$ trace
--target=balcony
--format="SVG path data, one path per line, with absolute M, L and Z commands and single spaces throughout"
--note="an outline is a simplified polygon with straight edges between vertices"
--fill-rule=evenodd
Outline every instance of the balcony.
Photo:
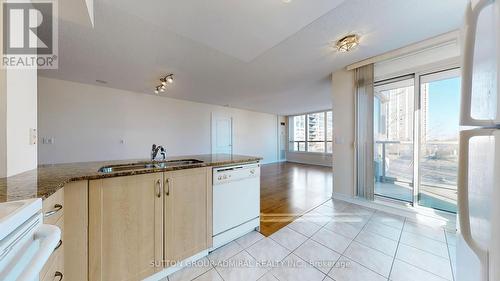
M 456 212 L 457 188 L 458 154 L 458 143 L 452 141 L 448 142 L 444 141 L 433 141 L 422 144 L 419 173 L 420 175 L 420 187 L 418 193 L 418 204 L 422 206 L 429 207 L 450 212 Z M 414 172 L 414 166 L 413 143 L 402 141 L 376 141 L 374 151 L 375 156 L 374 160 L 375 190 L 376 195 L 388 198 L 404 201 L 409 203 L 413 202 Z

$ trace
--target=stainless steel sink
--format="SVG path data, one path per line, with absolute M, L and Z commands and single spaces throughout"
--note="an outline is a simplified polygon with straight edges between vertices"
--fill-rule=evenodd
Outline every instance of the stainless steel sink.
M 161 162 L 161 164 L 166 163 L 164 164 L 171 165 L 186 165 L 199 164 L 203 163 L 203 161 L 195 159 L 181 159 L 177 160 L 172 160 Z
M 99 172 L 106 173 L 118 172 L 125 171 L 129 171 L 147 169 L 156 169 L 154 168 L 160 169 L 168 167 L 188 165 L 199 164 L 203 163 L 203 161 L 195 159 L 181 159 L 177 160 L 174 160 L 158 162 L 142 163 L 127 164 L 106 166 L 99 169 Z

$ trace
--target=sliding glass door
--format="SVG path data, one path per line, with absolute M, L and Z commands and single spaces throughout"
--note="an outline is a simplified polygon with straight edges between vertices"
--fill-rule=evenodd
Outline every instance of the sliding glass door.
M 419 169 L 420 183 L 418 195 L 418 205 L 456 213 L 457 188 L 458 160 L 460 87 L 460 74 L 458 70 L 451 70 L 420 76 L 420 146 Z
M 414 78 L 401 79 L 379 83 L 374 90 L 374 157 L 375 195 L 407 202 L 412 202 L 413 198 L 413 187 L 414 177 L 413 173 L 414 139 Z
M 460 76 L 458 68 L 424 75 L 419 74 L 378 82 L 374 86 L 374 170 L 375 182 L 374 191 L 376 196 L 380 198 L 387 198 L 416 205 L 452 212 L 456 212 L 456 199 L 458 160 L 459 113 L 460 91 Z

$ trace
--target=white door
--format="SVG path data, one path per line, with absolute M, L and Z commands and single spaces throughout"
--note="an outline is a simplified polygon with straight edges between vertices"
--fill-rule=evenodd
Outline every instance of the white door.
M 482 0 L 478 0 L 476 5 L 472 5 L 468 6 L 466 16 L 466 24 L 464 28 L 465 34 L 463 54 L 462 81 L 462 94 L 461 125 L 466 126 L 490 126 L 496 124 L 500 124 L 500 99 L 498 91 L 500 55 L 499 52 L 500 29 L 497 27 L 500 23 L 500 1 Z
M 232 149 L 233 145 L 232 122 L 232 117 L 225 115 L 217 114 L 213 113 L 212 116 L 212 154 L 232 154 L 233 150 Z
M 458 190 L 459 236 L 457 244 L 457 281 L 488 281 L 499 280 L 497 265 L 499 260 L 500 249 L 498 239 L 500 223 L 500 209 L 497 205 L 500 198 L 500 184 L 497 177 L 500 166 L 500 129 L 475 129 L 461 132 L 460 139 L 459 179 Z

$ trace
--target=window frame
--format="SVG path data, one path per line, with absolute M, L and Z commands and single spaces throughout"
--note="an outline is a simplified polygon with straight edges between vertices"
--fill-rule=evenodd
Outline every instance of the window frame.
M 287 151 L 292 153 L 307 154 L 332 155 L 333 151 L 333 110 L 329 109 L 331 110 L 326 110 L 310 112 L 300 114 L 296 114 L 287 116 L 288 130 L 288 143 Z M 309 124 L 308 115 L 317 114 L 322 112 L 324 121 L 323 127 L 324 126 L 325 137 L 323 141 L 309 141 L 309 133 L 308 126 Z M 291 132 L 290 127 L 295 125 L 291 121 L 295 117 L 299 116 L 304 116 L 305 122 L 305 141 L 295 141 L 295 139 L 291 139 L 294 137 L 294 133 Z M 324 151 L 322 152 L 317 152 L 309 151 L 309 142 L 314 143 L 321 142 L 323 143 Z M 328 112 L 331 112 L 332 116 L 332 127 L 331 125 L 332 135 L 331 140 L 328 140 L 328 134 L 330 133 L 328 129 Z M 304 143 L 306 149 L 303 151 L 294 150 L 296 143 Z M 332 143 L 332 152 L 328 152 L 328 143 Z

